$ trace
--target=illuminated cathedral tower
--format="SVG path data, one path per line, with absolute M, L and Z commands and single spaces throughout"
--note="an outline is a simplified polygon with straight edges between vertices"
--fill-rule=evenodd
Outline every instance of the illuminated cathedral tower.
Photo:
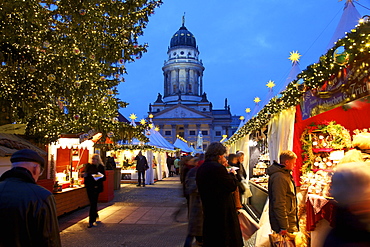
M 153 120 L 154 124 L 160 127 L 161 134 L 169 141 L 173 143 L 179 135 L 191 144 L 196 147 L 196 138 L 200 132 L 203 136 L 203 148 L 205 149 L 211 142 L 221 140 L 224 135 L 231 136 L 233 130 L 231 127 L 232 118 L 229 107 L 226 99 L 224 109 L 218 110 L 212 109 L 212 103 L 208 101 L 206 94 L 203 90 L 203 73 L 205 69 L 202 62 L 199 58 L 199 52 L 194 35 L 185 27 L 185 22 L 183 17 L 182 25 L 179 29 L 171 38 L 167 53 L 167 59 L 162 67 L 164 78 L 164 87 L 163 96 L 159 93 L 155 102 L 149 105 L 149 113 L 154 116 Z

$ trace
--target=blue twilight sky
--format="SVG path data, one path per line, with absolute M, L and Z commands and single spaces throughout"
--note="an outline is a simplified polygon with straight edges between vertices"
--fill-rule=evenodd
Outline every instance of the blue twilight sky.
M 346 1 L 330 0 L 307 0 L 303 1 L 281 0 L 163 0 L 163 5 L 150 17 L 148 25 L 139 41 L 149 44 L 148 52 L 140 59 L 135 62 L 126 65 L 128 74 L 118 88 L 119 92 L 119 98 L 129 103 L 128 107 L 119 111 L 126 117 L 135 112 L 139 119 L 147 117 L 149 103 L 153 103 L 156 99 L 159 92 L 163 95 L 163 78 L 162 67 L 167 57 L 167 51 L 172 35 L 181 27 L 182 17 L 185 11 L 185 26 L 195 37 L 204 67 L 203 87 L 215 110 L 223 107 L 227 97 L 233 115 L 246 115 L 245 108 L 255 108 L 254 97 L 260 97 L 263 103 L 268 95 L 267 81 L 271 80 L 275 82 L 274 92 L 277 92 L 285 81 L 292 67 L 292 63 L 288 58 L 291 51 L 297 51 L 302 55 L 299 64 L 301 70 L 318 61 L 319 57 L 324 54 L 341 18 Z M 361 16 L 370 15 L 370 0 L 355 1 L 355 7 Z

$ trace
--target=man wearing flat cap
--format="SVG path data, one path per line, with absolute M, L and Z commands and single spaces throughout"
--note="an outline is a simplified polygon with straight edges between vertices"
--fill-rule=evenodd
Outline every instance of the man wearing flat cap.
M 36 184 L 39 177 L 43 172 L 45 160 L 39 154 L 32 150 L 28 149 L 23 149 L 14 153 L 11 157 L 12 168 L 4 173 L 0 178 L 0 246 L 10 247 L 39 246 L 61 246 L 58 222 L 56 212 L 55 199 L 51 192 Z

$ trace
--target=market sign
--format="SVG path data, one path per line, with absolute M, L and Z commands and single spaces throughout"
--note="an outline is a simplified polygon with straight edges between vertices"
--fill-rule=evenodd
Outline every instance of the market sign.
M 332 77 L 327 81 L 324 84 L 321 88 L 312 90 L 305 92 L 303 100 L 301 104 L 302 114 L 302 118 L 303 120 L 340 106 L 351 101 L 370 95 L 370 68 L 369 63 L 363 62 L 359 65 L 353 65 L 353 67 L 348 66 Z

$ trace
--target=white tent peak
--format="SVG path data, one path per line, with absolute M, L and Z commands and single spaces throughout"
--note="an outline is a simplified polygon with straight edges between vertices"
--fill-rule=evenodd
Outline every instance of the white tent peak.
M 344 37 L 346 32 L 348 32 L 355 28 L 359 21 L 361 17 L 360 13 L 357 10 L 352 0 L 347 0 L 340 20 L 338 25 L 328 45 L 327 50 L 331 49 L 334 46 L 335 42 Z

